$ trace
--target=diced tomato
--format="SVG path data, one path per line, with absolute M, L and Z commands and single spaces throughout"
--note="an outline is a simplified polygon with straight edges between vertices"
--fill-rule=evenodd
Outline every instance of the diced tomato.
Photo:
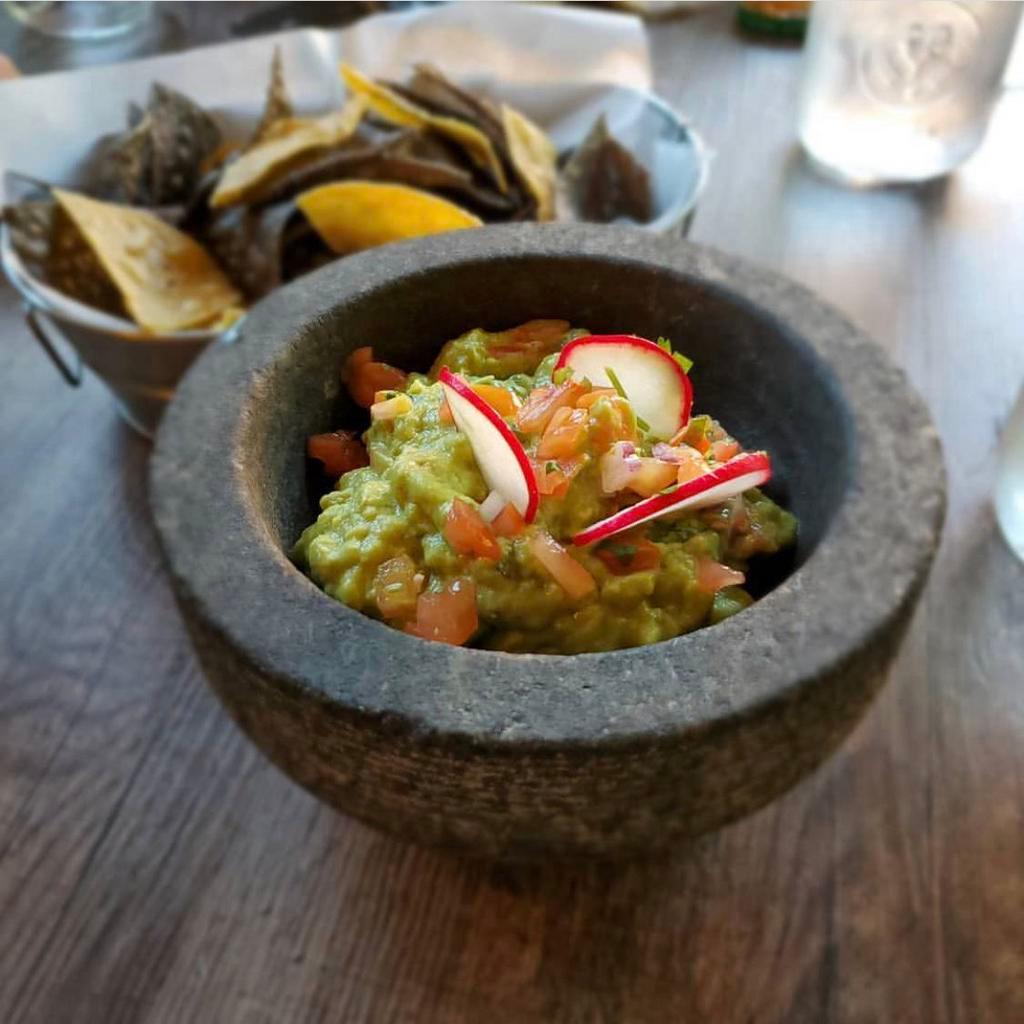
M 415 615 L 417 606 L 418 588 L 416 581 L 416 566 L 408 555 L 403 554 L 381 563 L 376 572 L 374 579 L 374 592 L 378 609 L 384 618 L 410 618 Z
M 685 446 L 680 446 L 681 450 L 686 453 L 677 466 L 677 483 L 682 484 L 703 475 L 709 471 L 709 467 L 703 456 L 695 449 Z
M 545 431 L 536 453 L 539 459 L 556 459 L 569 458 L 580 452 L 584 445 L 587 436 L 588 414 L 586 410 L 578 409 L 562 406 L 556 410 Z
M 539 319 L 530 321 L 511 329 L 495 334 L 489 344 L 490 353 L 497 355 L 505 355 L 535 349 L 540 356 L 554 351 L 570 328 L 568 321 Z
M 514 393 L 506 388 L 485 384 L 472 384 L 471 387 L 474 392 L 483 399 L 503 417 L 510 417 L 516 414 L 520 407 L 520 403 Z
M 325 474 L 334 478 L 338 478 L 351 470 L 369 465 L 369 459 L 364 445 L 353 431 L 340 430 L 334 432 L 309 436 L 307 440 L 307 456 L 322 463 Z
M 590 408 L 590 442 L 595 452 L 600 454 L 606 451 L 618 441 L 636 441 L 635 420 L 631 407 L 627 401 L 617 394 L 604 395 L 607 404 L 594 409 L 594 402 Z
M 419 595 L 416 605 L 416 620 L 403 626 L 406 632 L 424 639 L 456 645 L 462 645 L 469 641 L 479 627 L 475 584 L 469 579 L 456 579 L 442 592 L 429 592 Z
M 529 549 L 545 569 L 566 592 L 571 597 L 578 600 L 596 591 L 596 583 L 589 571 L 552 537 L 541 529 L 528 540 Z
M 661 563 L 661 549 L 641 534 L 627 532 L 607 541 L 595 549 L 594 553 L 604 564 L 612 574 L 618 576 L 656 569 Z
M 525 521 L 513 504 L 506 504 L 489 526 L 497 537 L 515 537 L 521 535 L 525 528 Z
M 620 397 L 614 389 L 610 388 L 596 388 L 591 391 L 580 396 L 575 403 L 577 408 L 584 409 L 588 409 L 598 400 L 602 398 L 607 398 Z
M 709 416 L 701 415 L 691 419 L 686 426 L 669 441 L 670 446 L 685 444 L 695 449 L 703 455 L 709 451 L 711 443 L 710 433 L 713 422 Z
M 537 482 L 539 494 L 543 497 L 550 496 L 562 476 L 556 462 L 549 467 L 547 463 L 531 460 Z M 558 480 L 550 481 L 549 479 L 553 474 L 557 474 Z
M 545 437 L 549 433 L 557 429 L 564 424 L 568 422 L 573 413 L 577 413 L 581 411 L 567 405 L 557 408 L 547 425 L 544 432 Z
M 528 434 L 541 433 L 548 424 L 556 411 L 563 406 L 572 406 L 581 394 L 588 390 L 583 383 L 570 379 L 561 384 L 534 390 L 527 401 L 516 413 L 516 425 L 520 431 Z
M 739 444 L 735 439 L 729 438 L 727 439 L 713 441 L 710 446 L 710 454 L 716 461 L 721 462 L 727 461 L 740 453 L 741 449 Z
M 694 448 L 682 443 L 672 446 L 664 443 L 660 443 L 654 446 L 653 454 L 657 458 L 676 467 L 677 474 L 676 479 L 677 483 L 682 484 L 705 474 L 710 471 L 710 467 L 704 457 Z
M 585 457 L 580 456 L 570 459 L 542 461 L 531 460 L 534 470 L 540 495 L 545 497 L 564 498 L 572 481 L 586 463 Z
M 444 537 L 454 550 L 461 554 L 497 561 L 501 556 L 501 549 L 491 527 L 483 521 L 477 510 L 459 498 L 455 498 L 452 502 L 445 522 Z
M 710 593 L 714 593 L 725 587 L 744 584 L 745 578 L 743 573 L 732 569 L 706 556 L 699 556 L 697 563 L 697 589 Z
M 363 408 L 369 409 L 374 403 L 375 396 L 378 391 L 391 390 L 401 390 L 406 386 L 407 374 L 385 363 L 372 360 L 372 347 L 363 347 L 354 351 L 345 363 L 342 376 L 354 401 Z
M 630 475 L 626 483 L 626 488 L 643 497 L 651 497 L 677 481 L 677 466 L 652 457 L 641 457 L 636 460 L 638 464 L 637 468 Z

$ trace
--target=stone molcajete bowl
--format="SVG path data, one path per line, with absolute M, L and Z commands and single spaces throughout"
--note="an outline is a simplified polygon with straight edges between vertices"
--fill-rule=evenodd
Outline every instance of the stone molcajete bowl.
M 281 290 L 253 310 L 236 345 L 214 346 L 190 371 L 162 426 L 152 466 L 152 506 L 181 609 L 211 684 L 240 727 L 292 778 L 338 809 L 404 838 L 505 858 L 638 855 L 716 828 L 766 804 L 819 764 L 852 728 L 876 691 L 910 617 L 936 549 L 944 509 L 944 473 L 938 441 L 924 407 L 882 352 L 831 308 L 783 278 L 708 249 L 614 228 L 520 225 L 468 231 L 385 247 L 337 263 Z M 794 510 L 802 523 L 798 549 L 781 582 L 754 606 L 719 625 L 655 645 L 612 653 L 566 656 L 513 655 L 433 644 L 402 634 L 329 599 L 289 561 L 287 552 L 317 507 L 303 452 L 306 435 L 359 421 L 338 379 L 347 352 L 371 343 L 379 357 L 405 368 L 426 369 L 443 341 L 475 326 L 502 328 L 537 317 L 565 319 L 594 331 L 665 335 L 693 359 L 696 408 L 719 416 L 748 447 L 770 450 L 777 474 L 768 490 Z

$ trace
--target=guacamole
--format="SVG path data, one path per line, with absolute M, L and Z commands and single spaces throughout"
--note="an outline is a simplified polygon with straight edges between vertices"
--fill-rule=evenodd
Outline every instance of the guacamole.
M 352 395 L 372 396 L 372 424 L 363 436 L 366 451 L 321 499 L 321 512 L 295 545 L 293 557 L 330 596 L 363 613 L 420 636 L 506 651 L 566 654 L 624 648 L 667 639 L 738 613 L 752 601 L 741 585 L 750 558 L 774 553 L 795 540 L 796 519 L 755 488 L 712 507 L 665 515 L 586 546 L 573 545 L 575 535 L 648 495 L 637 481 L 649 471 L 658 494 L 673 486 L 686 458 L 698 461 L 704 473 L 742 448 L 710 417 L 691 416 L 679 436 L 666 445 L 648 436 L 627 396 L 577 380 L 555 366 L 559 351 L 570 340 L 587 335 L 559 321 L 536 321 L 502 333 L 474 330 L 446 344 L 429 374 L 403 375 L 360 349 L 345 370 Z M 488 487 L 468 436 L 456 426 L 438 375 L 443 365 L 460 374 L 516 434 L 537 476 L 539 499 L 532 523 Z M 628 486 L 616 488 L 617 471 L 642 469 Z M 345 468 L 316 453 L 311 438 L 310 451 L 335 473 Z M 343 435 L 347 451 L 362 450 L 351 434 Z M 544 402 L 561 404 L 547 420 Z

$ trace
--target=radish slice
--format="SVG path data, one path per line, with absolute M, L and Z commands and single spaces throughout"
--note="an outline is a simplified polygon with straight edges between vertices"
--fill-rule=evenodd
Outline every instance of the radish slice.
M 605 388 L 614 386 L 615 382 L 607 372 L 609 368 L 620 383 L 637 416 L 645 421 L 654 437 L 667 440 L 684 427 L 689 419 L 692 403 L 692 385 L 681 365 L 667 352 L 654 342 L 632 335 L 584 336 L 571 342 L 562 349 L 556 368 L 569 367 L 576 376 L 588 378 L 595 387 Z
M 485 522 L 490 523 L 500 514 L 508 502 L 505 496 L 498 491 L 492 490 L 479 508 L 479 513 L 481 517 Z
M 534 519 L 538 502 L 538 489 L 535 475 L 522 444 L 497 412 L 487 402 L 474 392 L 466 380 L 445 367 L 440 372 L 439 377 L 450 409 L 458 429 L 466 436 L 481 472 L 489 487 L 504 496 L 505 500 L 513 505 L 527 523 Z
M 643 500 L 585 529 L 573 537 L 573 543 L 578 546 L 584 546 L 613 535 L 650 520 L 687 509 L 695 509 L 722 503 L 734 496 L 768 481 L 771 476 L 770 460 L 766 452 L 753 452 L 740 455 L 700 476 L 668 491 Z

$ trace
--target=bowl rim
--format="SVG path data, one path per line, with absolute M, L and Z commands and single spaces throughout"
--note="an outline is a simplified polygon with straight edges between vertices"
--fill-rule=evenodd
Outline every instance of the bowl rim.
M 395 732 L 509 754 L 526 747 L 651 745 L 744 718 L 848 669 L 906 614 L 924 583 L 939 539 L 945 506 L 945 475 L 939 441 L 925 406 L 887 355 L 832 307 L 787 278 L 711 248 L 617 227 L 519 224 L 494 226 L 384 246 L 333 264 L 280 289 L 255 306 L 244 324 L 240 344 L 211 347 L 188 372 L 161 425 L 151 466 L 151 503 L 166 562 L 187 617 L 198 616 L 236 654 L 292 696 L 316 700 L 349 720 Z M 265 374 L 302 338 L 304 329 L 339 309 L 393 286 L 395 280 L 485 262 L 509 264 L 534 259 L 590 259 L 684 277 L 741 300 L 777 322 L 829 368 L 849 414 L 853 440 L 848 485 L 828 529 L 802 566 L 752 607 L 723 623 L 653 645 L 611 652 L 570 655 L 517 654 L 449 647 L 402 634 L 331 599 L 289 562 L 251 506 L 239 446 Z M 825 601 L 834 580 L 864 601 Z M 231 566 L 207 557 L 227 543 L 234 545 Z M 209 509 L 202 530 L 194 528 L 196 503 Z M 249 581 L 272 578 L 276 586 L 244 589 Z

